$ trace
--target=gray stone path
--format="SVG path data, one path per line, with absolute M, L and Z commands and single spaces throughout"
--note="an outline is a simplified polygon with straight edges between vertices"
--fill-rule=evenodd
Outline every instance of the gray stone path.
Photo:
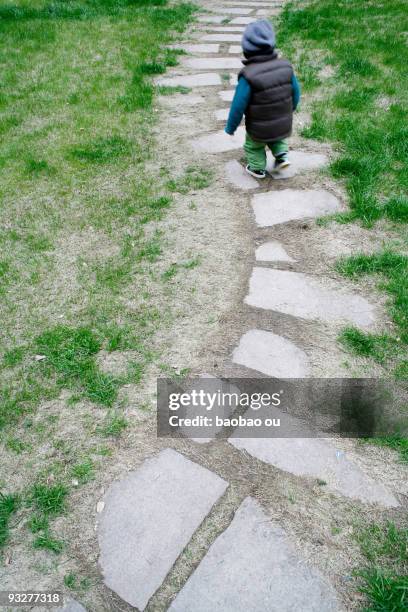
M 292 178 L 297 174 L 321 168 L 327 165 L 328 161 L 327 157 L 323 154 L 306 152 L 294 150 L 291 150 L 290 155 L 290 162 L 291 164 L 288 168 L 273 174 L 273 178 L 280 179 Z M 267 153 L 267 171 L 273 173 L 273 166 L 274 160 L 270 150 Z
M 300 378 L 308 376 L 309 372 L 309 362 L 306 354 L 290 341 L 282 337 L 271 332 L 253 329 L 245 333 L 241 338 L 238 347 L 235 348 L 232 356 L 233 362 L 275 378 Z
M 214 12 L 218 12 L 227 14 L 246 15 L 247 15 L 252 12 L 253 8 L 237 7 L 213 7 L 212 10 Z
M 243 127 L 239 127 L 233 137 L 227 134 L 226 134 L 224 130 L 198 138 L 191 144 L 196 151 L 202 151 L 210 153 L 219 153 L 235 149 L 241 148 L 244 138 L 245 131 Z
M 242 171 L 242 165 L 236 160 L 231 160 L 224 165 L 226 179 L 235 187 L 239 189 L 250 190 L 257 189 L 259 185 L 257 180 L 249 175 L 248 173 Z
M 224 19 L 224 16 L 220 15 L 205 15 L 203 16 L 199 16 L 197 19 L 198 22 L 205 23 L 222 23 Z
M 126 475 L 124 479 L 112 484 L 105 498 L 105 506 L 99 526 L 100 562 L 104 577 L 105 584 L 131 605 L 143 610 L 192 536 L 194 532 L 226 489 L 227 483 L 212 472 L 192 462 L 173 450 L 167 448 L 157 456 L 147 460 L 137 470 Z
M 242 55 L 242 50 L 241 45 L 230 45 L 228 49 L 228 53 L 233 54 L 237 54 Z
M 157 85 L 161 86 L 178 87 L 176 86 L 191 87 L 200 87 L 221 85 L 222 81 L 220 75 L 217 73 L 199 73 L 200 74 L 174 76 L 172 77 L 161 77 L 155 81 Z
M 213 70 L 228 69 L 238 69 L 243 65 L 239 58 L 223 57 L 209 57 L 207 58 L 185 58 L 182 63 L 186 66 L 195 69 Z
M 266 227 L 294 220 L 317 217 L 336 212 L 340 210 L 341 206 L 337 198 L 328 192 L 323 190 L 299 190 L 287 189 L 282 191 L 271 191 L 254 195 L 252 199 L 252 204 L 257 224 L 261 227 Z
M 205 43 L 201 44 L 194 44 L 178 45 L 173 48 L 179 48 L 189 53 L 197 54 L 200 53 L 218 53 L 219 51 L 220 45 L 215 43 L 210 43 L 206 44 Z
M 224 101 L 232 101 L 234 94 L 234 90 L 224 90 L 218 92 L 219 97 Z
M 325 482 L 328 489 L 342 495 L 368 503 L 377 503 L 387 507 L 395 507 L 399 505 L 395 497 L 383 486 L 377 483 L 361 471 L 359 467 L 350 461 L 345 454 L 325 439 L 317 438 L 301 438 L 297 437 L 287 438 L 240 438 L 238 429 L 228 441 L 235 447 L 245 451 L 264 462 L 301 477 L 312 477 Z
M 236 34 L 225 32 L 227 33 L 221 33 L 217 33 L 207 34 L 201 37 L 201 40 L 205 41 L 226 42 L 241 42 L 242 34 Z
M 271 241 L 261 245 L 257 248 L 255 253 L 257 261 L 267 261 L 296 262 L 293 258 L 288 255 L 284 248 L 279 242 L 275 241 Z
M 81 604 L 74 600 L 70 600 L 63 608 L 59 608 L 56 612 L 86 612 L 86 610 Z
M 219 536 L 169 608 L 171 612 L 333 612 L 340 609 L 335 592 L 318 572 L 303 562 L 284 531 L 277 525 L 269 521 L 258 502 L 249 497 L 244 500 L 227 530 Z
M 230 23 L 233 24 L 237 24 L 246 25 L 254 21 L 254 19 L 251 15 L 251 17 L 240 16 L 242 17 L 236 17 L 233 19 L 232 19 Z
M 227 362 L 265 376 L 276 378 L 299 378 L 313 375 L 310 351 L 302 334 L 302 348 L 282 335 L 270 330 L 271 324 L 259 321 L 268 321 L 267 315 L 253 309 L 280 313 L 298 318 L 297 325 L 302 325 L 302 319 L 318 322 L 323 335 L 327 326 L 347 322 L 365 328 L 375 323 L 375 309 L 364 297 L 345 291 L 340 282 L 279 268 L 291 268 L 297 262 L 280 242 L 262 236 L 275 230 L 285 243 L 282 228 L 267 230 L 261 229 L 341 211 L 341 204 L 335 196 L 322 189 L 281 189 L 282 185 L 269 180 L 262 183 L 247 174 L 240 161 L 246 128 L 240 126 L 233 138 L 220 129 L 207 133 L 217 122 L 225 119 L 235 90 L 219 89 L 209 93 L 213 101 L 218 100 L 219 108 L 210 111 L 211 125 L 204 125 L 191 146 L 198 160 L 203 153 L 227 156 L 215 159 L 225 169 L 220 181 L 242 192 L 244 200 L 252 190 L 251 203 L 258 228 L 254 258 L 258 263 L 253 269 L 245 302 L 250 315 Z M 106 495 L 98 529 L 101 567 L 106 585 L 128 603 L 142 611 L 166 579 L 170 570 L 217 501 L 221 500 L 216 512 L 223 506 L 228 483 L 214 473 L 173 450 L 167 448 L 112 485 Z M 268 518 L 257 501 L 248 497 L 238 508 L 230 525 L 214 541 L 168 609 L 177 612 L 326 612 L 341 610 L 335 591 L 321 574 L 304 562 L 285 532 Z M 225 444 L 299 478 L 299 487 L 305 485 L 301 478 L 320 479 L 331 493 L 368 503 L 377 503 L 387 507 L 396 507 L 399 501 L 387 488 L 367 475 L 329 440 L 313 437 L 310 421 L 304 423 L 275 409 L 287 422 L 289 435 L 301 434 L 307 437 L 271 438 L 249 438 L 238 428 Z M 276 13 L 282 3 L 277 1 L 226 0 L 222 7 L 207 6 L 214 14 L 198 16 L 199 39 L 175 46 L 197 57 L 183 57 L 174 73 L 154 80 L 158 86 L 197 88 L 235 86 L 242 60 L 232 55 L 241 55 L 241 37 L 245 26 L 253 20 Z M 281 173 L 273 173 L 273 157 L 268 151 L 268 169 L 274 180 L 289 180 L 304 173 L 316 171 L 328 163 L 327 157 L 321 153 L 290 151 L 291 167 Z M 176 113 L 190 105 L 207 102 L 207 90 L 199 95 L 171 96 Z M 210 381 L 210 388 L 227 390 L 221 376 Z M 84 612 L 84 607 L 72 601 L 62 612 Z M 191 444 L 212 442 L 211 438 L 192 438 Z M 171 116 L 168 120 L 184 123 L 186 116 Z M 223 416 L 229 416 L 232 409 L 227 408 Z M 219 427 L 215 426 L 211 434 L 218 433 Z M 163 103 L 172 108 L 168 98 Z M 231 70 L 229 77 L 221 72 Z
M 328 289 L 323 285 L 321 280 L 309 275 L 288 271 L 264 268 L 254 266 L 249 285 L 249 293 L 245 300 L 248 305 L 256 307 L 280 312 L 305 319 L 320 320 L 328 322 L 347 322 L 363 327 L 369 327 L 375 322 L 374 307 L 362 297 L 357 295 L 336 290 Z

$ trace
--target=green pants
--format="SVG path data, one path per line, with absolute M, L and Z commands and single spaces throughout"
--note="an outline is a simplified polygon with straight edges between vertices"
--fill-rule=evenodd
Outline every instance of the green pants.
M 268 143 L 256 141 L 251 138 L 247 132 L 244 146 L 247 162 L 250 168 L 254 170 L 266 170 L 266 146 L 268 146 L 275 157 L 283 153 L 287 153 L 289 149 L 287 141 L 283 140 Z

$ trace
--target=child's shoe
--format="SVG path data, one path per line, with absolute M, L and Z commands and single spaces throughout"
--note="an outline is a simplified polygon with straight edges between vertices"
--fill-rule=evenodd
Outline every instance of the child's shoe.
M 279 171 L 290 166 L 290 162 L 288 158 L 288 154 L 287 153 L 283 153 L 283 154 L 276 156 L 274 166 L 274 171 Z
M 263 179 L 266 177 L 266 173 L 265 170 L 252 170 L 248 164 L 245 169 L 248 173 L 252 176 L 259 179 Z

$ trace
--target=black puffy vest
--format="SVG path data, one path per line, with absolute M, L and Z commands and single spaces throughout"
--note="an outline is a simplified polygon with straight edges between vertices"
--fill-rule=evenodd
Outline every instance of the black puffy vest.
M 245 65 L 239 76 L 243 75 L 250 85 L 252 90 L 251 98 L 245 114 L 245 122 L 247 131 L 254 140 L 265 142 L 272 142 L 284 139 L 290 135 L 292 130 L 293 104 L 292 94 L 293 90 L 292 85 L 293 68 L 289 61 L 278 58 L 276 52 L 268 55 L 260 55 L 244 60 Z

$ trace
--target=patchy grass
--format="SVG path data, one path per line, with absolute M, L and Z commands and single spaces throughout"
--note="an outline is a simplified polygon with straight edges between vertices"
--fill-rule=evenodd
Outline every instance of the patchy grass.
M 0 492 L 0 549 L 6 544 L 9 538 L 10 526 L 10 520 L 12 516 L 17 510 L 19 507 L 20 500 L 17 495 L 9 494 L 6 495 Z
M 59 2 L 17 0 L 0 6 L 0 62 L 3 68 L 0 89 L 0 164 L 3 179 L 0 188 L 1 247 L 0 270 L 0 373 L 0 436 L 2 459 L 22 476 L 20 497 L 4 496 L 0 499 L 0 542 L 13 544 L 10 517 L 19 510 L 27 529 L 36 536 L 28 544 L 57 554 L 62 551 L 63 542 L 49 530 L 52 520 L 68 510 L 71 485 L 81 486 L 93 479 L 99 467 L 114 453 L 115 441 L 128 426 L 117 393 L 124 383 L 141 383 L 147 365 L 157 358 L 151 349 L 151 337 L 167 322 L 165 308 L 158 304 L 151 287 L 162 287 L 160 262 L 166 239 L 158 225 L 174 202 L 163 177 L 151 176 L 147 168 L 156 146 L 151 132 L 156 119 L 154 77 L 177 63 L 180 52 L 167 47 L 185 29 L 195 9 L 191 3 L 162 0 L 66 0 Z M 123 377 L 108 374 L 97 364 L 100 351 L 133 351 L 134 357 Z M 197 189 L 206 177 L 194 175 L 183 189 Z M 109 448 L 100 449 L 101 438 L 109 438 Z
M 408 608 L 408 528 L 399 528 L 390 522 L 383 525 L 372 524 L 365 528 L 358 530 L 356 538 L 367 561 L 367 566 L 356 573 L 360 580 L 360 592 L 367 596 L 368 605 L 364 609 L 371 612 L 383 612 L 387 611 L 402 612 Z
M 355 328 L 346 328 L 340 336 L 341 342 L 359 356 L 370 357 L 381 363 L 392 362 L 395 375 L 399 378 L 405 378 L 403 369 L 407 352 L 408 340 L 408 256 L 387 250 L 372 255 L 360 254 L 340 259 L 337 264 L 338 271 L 351 278 L 358 278 L 367 275 L 376 275 L 379 280 L 379 287 L 390 295 L 389 303 L 391 316 L 395 324 L 396 333 L 376 335 L 363 332 Z
M 33 486 L 31 493 L 31 502 L 36 509 L 46 515 L 54 515 L 56 516 L 62 513 L 66 507 L 66 499 L 68 492 L 67 487 L 61 483 L 52 485 L 38 483 Z
M 176 179 L 170 179 L 167 183 L 167 188 L 171 191 L 184 194 L 206 188 L 210 185 L 213 177 L 213 172 L 210 170 L 202 168 L 196 168 L 190 165 L 186 170 L 183 176 Z

